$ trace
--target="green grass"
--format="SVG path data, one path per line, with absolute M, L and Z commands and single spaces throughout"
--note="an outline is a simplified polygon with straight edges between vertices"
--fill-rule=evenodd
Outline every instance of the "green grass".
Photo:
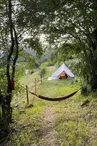
M 35 106 L 31 108 L 25 108 L 25 106 L 22 110 L 19 106 L 19 109 L 14 109 L 13 114 L 14 124 L 12 124 L 12 129 L 14 129 L 14 131 L 12 135 L 10 137 L 9 145 L 19 146 L 26 145 L 24 146 L 28 145 L 33 144 L 33 146 L 37 144 L 38 142 L 39 144 L 39 140 L 41 137 L 39 139 L 39 136 L 41 132 L 41 124 L 39 123 L 43 122 L 41 120 L 41 115 L 40 117 L 42 110 L 43 112 L 43 107 L 37 106 Z
M 78 103 L 71 102 L 70 104 L 66 105 L 65 104 L 65 109 L 61 109 L 59 113 L 61 113 L 57 116 L 56 123 L 56 129 L 58 132 L 58 138 L 61 139 L 61 145 L 64 146 L 72 145 L 73 146 L 92 146 L 90 145 L 96 146 L 97 144 L 97 140 L 95 134 L 97 135 L 95 128 L 97 124 L 97 113 L 96 115 L 97 106 L 95 110 L 92 104 L 92 106 L 82 108 Z M 63 108 L 62 105 L 61 108 Z
M 15 104 L 14 102 L 14 98 L 12 103 L 13 109 L 13 115 L 14 123 L 11 125 L 13 130 L 12 135 L 10 135 L 9 139 L 8 146 L 44 146 L 44 145 L 41 139 L 42 139 L 42 135 L 43 131 L 42 132 L 43 122 L 43 114 L 45 110 L 49 107 L 53 108 L 53 110 L 55 114 L 55 129 L 57 132 L 57 138 L 60 144 L 60 146 L 97 146 L 97 108 L 96 93 L 91 93 L 90 95 L 86 96 L 82 96 L 79 91 L 76 95 L 66 100 L 58 102 L 53 102 L 42 100 L 37 97 L 32 96 L 34 95 L 29 94 L 30 104 L 34 105 L 30 108 L 26 108 L 26 93 L 21 94 L 15 101 Z M 37 84 L 36 92 L 41 95 L 49 97 L 54 97 L 54 98 L 62 96 L 67 95 L 78 89 L 80 87 L 79 83 L 74 83 L 71 81 L 64 80 L 64 81 L 59 80 L 55 81 L 56 80 L 49 81 L 46 79 L 55 68 L 51 67 L 52 68 L 48 67 L 47 70 L 46 76 L 45 76 L 42 84 Z M 38 70 L 37 72 L 31 75 L 26 76 L 21 79 L 21 83 L 29 86 L 29 90 L 33 91 L 35 90 L 32 86 L 35 79 L 39 80 Z M 82 107 L 81 105 L 86 99 L 90 100 L 89 104 Z M 17 107 L 13 106 L 18 103 L 19 103 Z

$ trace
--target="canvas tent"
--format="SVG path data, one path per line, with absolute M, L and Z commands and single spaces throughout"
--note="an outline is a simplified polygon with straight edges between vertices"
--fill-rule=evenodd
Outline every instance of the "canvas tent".
M 53 80 L 60 79 L 65 79 L 70 78 L 74 78 L 74 74 L 69 70 L 65 64 L 62 64 L 52 75 L 49 79 L 50 80 L 55 79 Z

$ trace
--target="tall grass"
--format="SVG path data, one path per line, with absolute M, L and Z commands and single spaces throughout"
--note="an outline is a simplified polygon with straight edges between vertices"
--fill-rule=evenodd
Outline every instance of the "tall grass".
M 26 108 L 26 94 L 21 94 L 19 98 L 17 98 L 16 102 L 19 103 L 16 107 L 15 104 L 17 103 L 11 105 L 13 105 L 13 115 L 14 123 L 11 125 L 13 130 L 12 134 L 9 139 L 8 146 L 31 146 L 29 145 L 36 146 L 44 146 L 42 139 L 42 135 L 43 131 L 42 132 L 43 122 L 43 114 L 45 110 L 49 107 L 49 108 L 53 109 L 55 116 L 55 125 L 54 127 L 57 132 L 56 136 L 59 142 L 60 146 L 97 146 L 97 119 L 97 101 L 92 97 L 97 96 L 94 94 L 88 95 L 88 97 L 80 95 L 80 90 L 76 95 L 66 100 L 58 102 L 53 102 L 42 100 L 37 97 L 32 96 L 34 95 L 29 94 L 30 104 L 34 105 L 30 108 Z M 41 95 L 54 98 L 66 95 L 71 93 L 76 90 L 80 87 L 80 83 L 75 83 L 70 80 L 56 80 L 48 81 L 47 78 L 50 74 L 55 68 L 51 67 L 52 68 L 49 67 L 43 80 L 43 84 L 37 84 L 36 92 Z M 35 77 L 38 81 L 39 79 L 38 72 L 37 72 L 33 74 L 28 76 L 26 76 L 21 79 L 21 83 L 26 84 L 24 85 L 28 84 L 31 91 L 35 91 L 32 87 L 32 82 L 33 84 Z M 81 105 L 86 99 L 90 100 L 89 104 L 82 107 Z M 13 98 L 13 103 L 14 103 L 14 99 Z

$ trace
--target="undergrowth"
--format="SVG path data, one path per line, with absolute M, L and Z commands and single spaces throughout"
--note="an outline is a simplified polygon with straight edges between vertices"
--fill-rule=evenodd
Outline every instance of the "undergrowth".
M 77 94 L 69 99 L 63 101 L 57 102 L 55 102 L 45 101 L 33 96 L 33 95 L 29 94 L 29 98 L 30 102 L 33 106 L 26 108 L 27 103 L 26 102 L 26 93 L 21 94 L 21 95 L 12 101 L 13 111 L 13 122 L 11 126 L 12 131 L 8 138 L 7 146 L 44 146 L 42 139 L 42 135 L 43 133 L 42 129 L 43 125 L 43 114 L 48 107 L 53 107 L 53 108 L 55 115 L 55 125 L 54 127 L 57 132 L 56 136 L 60 144 L 60 146 L 97 146 L 97 107 L 96 94 L 92 93 L 87 96 L 82 96 L 79 91 Z M 36 93 L 37 93 L 44 96 L 50 97 L 54 97 L 54 98 L 70 94 L 71 93 L 76 90 L 80 87 L 79 83 L 74 83 L 73 81 L 69 80 L 62 81 L 58 80 L 59 81 L 48 81 L 45 77 L 42 84 L 37 84 Z M 29 84 L 29 87 L 30 91 L 35 91 L 35 89 L 32 89 L 32 83 L 34 83 L 35 77 L 35 73 L 29 76 L 28 75 L 23 78 L 23 81 L 21 78 L 21 83 L 26 84 L 24 85 Z M 83 104 L 87 99 L 89 100 L 88 104 L 82 106 L 82 102 Z M 39 78 L 37 77 L 37 80 L 39 80 Z M 37 75 L 38 76 L 38 72 L 37 71 Z M 47 76 L 49 73 L 45 75 Z
M 60 140 L 60 145 L 63 146 L 97 146 L 97 131 L 96 133 L 97 127 L 97 104 L 94 99 L 92 102 L 91 99 L 88 105 L 81 106 L 81 102 L 84 101 L 85 100 L 84 97 L 83 97 L 79 95 L 78 97 L 75 97 L 75 99 L 68 102 L 68 104 L 60 105 L 59 104 L 59 109 L 60 109 L 57 116 L 56 121 L 55 127 L 57 131 L 58 135 L 57 135 Z M 80 97 L 81 98 L 84 99 L 81 101 Z M 79 102 L 78 100 L 79 97 Z

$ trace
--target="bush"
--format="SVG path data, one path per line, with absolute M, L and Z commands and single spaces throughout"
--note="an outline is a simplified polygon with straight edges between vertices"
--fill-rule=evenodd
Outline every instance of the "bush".
M 46 69 L 45 68 L 41 68 L 40 73 L 40 74 L 44 75 L 46 73 Z
M 85 86 L 84 85 L 81 89 L 81 93 L 82 95 L 87 94 L 87 87 Z
M 41 77 L 42 78 L 46 73 L 46 69 L 45 68 L 41 68 L 40 71 L 40 73 L 39 73 Z

